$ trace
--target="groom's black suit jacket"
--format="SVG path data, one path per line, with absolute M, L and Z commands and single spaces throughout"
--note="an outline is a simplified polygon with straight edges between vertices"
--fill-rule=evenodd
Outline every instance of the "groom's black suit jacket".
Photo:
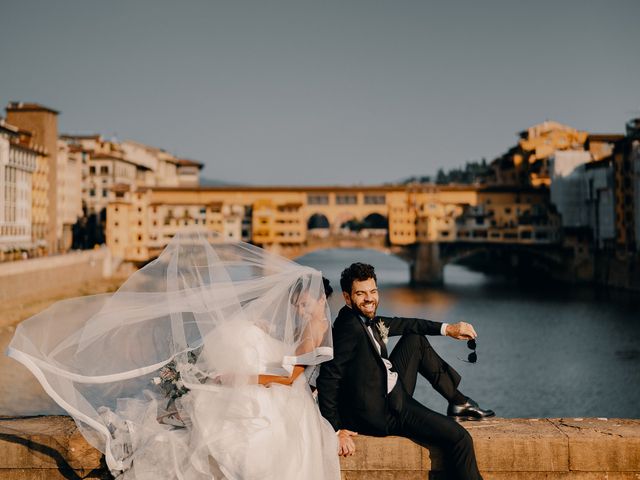
M 387 371 L 372 338 L 357 313 L 346 305 L 340 311 L 332 327 L 334 356 L 333 360 L 322 364 L 317 380 L 318 396 L 320 411 L 336 430 L 344 428 L 371 435 L 384 435 L 388 433 L 386 428 L 388 412 Z M 382 321 L 389 330 L 389 337 L 407 334 L 440 335 L 441 323 L 423 319 L 376 316 L 374 322 Z

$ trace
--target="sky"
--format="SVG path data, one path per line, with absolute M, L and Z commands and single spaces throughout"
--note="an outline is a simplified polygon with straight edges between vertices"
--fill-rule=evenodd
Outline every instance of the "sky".
M 137 140 L 204 163 L 203 177 L 229 182 L 265 185 L 371 184 L 399 181 L 410 176 L 434 174 L 439 168 L 450 169 L 481 158 L 492 160 L 517 142 L 517 132 L 549 118 L 593 133 L 622 133 L 627 119 L 640 116 L 640 26 L 640 0 L 487 0 L 483 1 L 375 0 L 184 0 L 179 2 L 162 0 L 0 0 L 0 107 L 11 101 L 38 102 L 60 111 L 60 133 L 99 133 L 108 138 Z

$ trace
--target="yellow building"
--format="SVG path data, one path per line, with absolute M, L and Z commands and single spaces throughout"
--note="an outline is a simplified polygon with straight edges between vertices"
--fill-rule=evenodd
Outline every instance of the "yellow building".
M 548 192 L 544 189 L 518 189 L 494 187 L 478 190 L 478 205 L 473 213 L 471 225 L 468 221 L 464 238 L 474 238 L 494 242 L 545 243 L 558 241 L 560 223 L 558 215 L 551 212 L 548 207 Z
M 550 185 L 549 160 L 557 150 L 583 150 L 588 137 L 588 133 L 553 121 L 547 121 L 535 125 L 522 132 L 519 144 L 522 154 L 514 154 L 514 163 L 517 169 L 520 162 L 526 162 L 525 168 L 528 173 L 530 185 L 536 187 Z
M 313 233 L 319 225 L 322 232 L 343 240 L 388 234 L 388 244 L 394 246 L 455 241 L 542 242 L 557 238 L 557 226 L 550 221 L 546 205 L 548 193 L 537 189 L 483 189 L 467 186 L 439 186 L 271 187 L 133 188 L 127 185 L 116 185 L 112 190 L 107 213 L 107 243 L 115 257 L 141 263 L 158 254 L 179 230 L 186 227 L 202 228 L 218 234 L 221 241 L 242 239 L 263 247 L 288 248 L 302 247 L 319 237 Z M 344 225 L 351 222 L 355 230 L 350 230 Z
M 556 151 L 571 150 L 584 151 L 588 146 L 589 133 L 552 121 L 545 121 L 520 132 L 518 144 L 514 146 L 498 158 L 492 162 L 490 166 L 492 173 L 486 182 L 492 185 L 516 187 L 547 187 L 551 184 L 550 173 L 550 160 L 554 155 Z M 596 155 L 603 153 L 607 147 L 601 144 L 603 139 L 594 138 L 593 150 Z
M 468 186 L 415 186 L 412 194 L 416 217 L 416 241 L 421 242 L 450 242 L 458 240 L 458 230 L 457 223 L 465 211 L 465 206 L 472 206 L 477 204 L 477 188 Z

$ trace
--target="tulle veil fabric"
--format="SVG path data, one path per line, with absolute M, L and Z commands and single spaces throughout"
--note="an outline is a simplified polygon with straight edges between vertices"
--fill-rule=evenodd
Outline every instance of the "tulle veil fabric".
M 211 452 L 244 448 L 264 426 L 278 422 L 264 405 L 280 394 L 293 407 L 286 422 L 322 422 L 321 417 L 300 418 L 308 404 L 302 397 L 296 401 L 289 386 L 266 389 L 255 385 L 259 374 L 288 375 L 295 364 L 314 365 L 333 358 L 329 314 L 320 273 L 244 242 L 225 243 L 211 233 L 191 229 L 176 234 L 160 256 L 133 274 L 115 293 L 88 296 L 61 301 L 19 324 L 6 353 L 29 368 L 52 398 L 72 415 L 87 440 L 104 453 L 111 471 L 126 471 L 146 449 L 146 463 L 173 469 L 175 475 L 165 478 L 201 478 L 252 477 L 246 466 L 236 466 L 240 457 L 212 460 Z M 182 385 L 191 391 L 174 403 L 187 428 L 175 428 L 157 421 L 169 403 L 156 384 L 159 370 L 171 361 L 180 374 Z M 334 448 L 319 441 L 315 448 Z M 298 389 L 300 395 L 309 393 Z

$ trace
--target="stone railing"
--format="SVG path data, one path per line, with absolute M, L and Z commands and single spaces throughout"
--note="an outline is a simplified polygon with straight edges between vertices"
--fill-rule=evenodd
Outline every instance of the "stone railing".
M 109 251 L 105 246 L 94 250 L 74 251 L 66 254 L 56 255 L 4 263 L 0 263 L 0 301 L 2 302 L 19 297 L 28 297 L 30 293 L 41 296 L 67 285 L 78 285 L 91 280 L 111 277 L 114 265 Z
M 485 480 L 581 479 L 640 480 L 640 420 L 614 419 L 495 419 L 481 422 L 467 422 L 463 424 L 473 436 L 479 466 Z M 111 478 L 100 453 L 87 444 L 69 417 L 33 417 L 35 418 L 0 419 L 0 480 L 106 479 Z M 424 448 L 406 439 L 397 437 L 378 438 L 359 436 L 355 438 L 357 451 L 355 455 L 341 460 L 342 475 L 345 480 L 367 479 L 378 480 L 408 480 L 445 478 L 442 474 L 442 454 L 438 448 Z

